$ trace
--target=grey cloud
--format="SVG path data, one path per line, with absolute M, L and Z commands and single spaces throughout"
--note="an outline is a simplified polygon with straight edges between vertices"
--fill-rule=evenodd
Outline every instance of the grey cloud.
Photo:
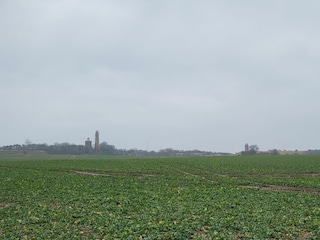
M 1 130 L 5 136 L 0 145 L 22 143 L 26 137 L 36 142 L 67 141 L 81 143 L 89 133 L 98 129 L 107 141 L 119 147 L 132 148 L 145 148 L 146 138 L 150 139 L 150 147 L 156 150 L 164 147 L 185 148 L 198 148 L 206 150 L 236 152 L 246 141 L 258 144 L 262 149 L 277 148 L 317 148 L 317 138 L 314 134 L 319 127 L 316 121 L 320 117 L 315 109 L 319 100 L 317 95 L 319 72 L 319 32 L 317 24 L 319 20 L 317 10 L 320 4 L 314 1 L 302 3 L 298 1 L 270 1 L 266 2 L 238 1 L 163 1 L 159 2 L 141 1 L 95 1 L 2 1 L 0 11 L 0 29 L 3 34 L 0 40 L 0 78 L 1 108 L 6 118 L 2 118 Z M 306 137 L 299 140 L 299 134 Z

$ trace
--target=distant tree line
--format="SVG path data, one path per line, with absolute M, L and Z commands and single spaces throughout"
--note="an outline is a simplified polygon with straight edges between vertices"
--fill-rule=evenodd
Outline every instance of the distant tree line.
M 115 148 L 115 146 L 107 144 L 106 142 L 101 142 L 99 150 L 96 150 L 92 148 L 86 148 L 86 147 L 82 145 L 71 144 L 64 142 L 66 143 L 56 143 L 52 145 L 44 144 L 32 144 L 32 143 L 20 145 L 18 144 L 7 146 L 1 147 L 0 149 L 6 151 L 21 151 L 26 154 L 30 152 L 38 151 L 42 151 L 47 153 L 50 154 L 69 154 L 73 155 L 90 154 L 98 154 L 113 155 L 117 155 L 121 153 L 122 151 Z
M 150 151 L 135 149 L 125 150 L 127 149 L 118 149 L 113 145 L 111 145 L 106 142 L 102 142 L 99 146 L 99 150 L 92 148 L 88 148 L 83 145 L 70 144 L 66 142 L 62 143 L 56 143 L 52 145 L 45 144 L 35 144 L 28 140 L 26 144 L 20 145 L 18 144 L 0 147 L 0 150 L 5 151 L 19 151 L 25 154 L 42 151 L 48 154 L 55 154 L 78 155 L 86 154 L 93 155 L 119 155 L 142 156 L 203 156 L 226 155 L 232 155 L 229 153 L 215 152 L 195 150 L 186 150 L 188 151 L 180 150 L 175 150 L 171 148 L 162 149 L 158 151 Z

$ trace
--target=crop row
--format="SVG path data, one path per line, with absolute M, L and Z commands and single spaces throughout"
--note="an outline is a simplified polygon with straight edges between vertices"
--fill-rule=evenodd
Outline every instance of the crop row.
M 290 181 L 298 181 L 300 187 L 311 188 L 318 188 L 319 179 L 315 174 L 320 165 L 312 158 L 300 158 L 304 163 L 316 166 L 311 169 L 305 166 L 301 169 L 299 159 L 273 158 L 253 159 L 252 157 L 217 158 L 127 159 L 88 159 L 24 160 L 8 161 L 0 160 L 0 239 L 152 239 L 316 239 L 320 234 L 320 209 L 318 205 L 320 198 L 319 194 L 313 194 L 289 191 L 278 191 L 248 188 L 243 185 L 255 185 L 264 186 L 269 184 L 267 175 L 277 175 L 283 177 L 271 178 L 270 183 L 291 186 Z M 304 182 L 300 179 L 313 179 L 314 183 Z M 261 176 L 255 170 L 261 167 Z M 286 164 L 290 166 L 286 172 Z M 276 182 L 281 178 L 284 182 Z M 291 177 L 284 177 L 287 173 Z M 269 166 L 266 161 L 274 166 Z

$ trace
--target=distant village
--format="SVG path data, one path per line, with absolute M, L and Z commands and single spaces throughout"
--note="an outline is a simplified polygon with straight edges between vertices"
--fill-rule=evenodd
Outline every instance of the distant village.
M 0 152 L 5 153 L 21 153 L 25 154 L 34 153 L 60 154 L 73 155 L 107 155 L 130 156 L 217 156 L 240 155 L 320 155 L 320 150 L 309 150 L 305 151 L 293 150 L 282 150 L 276 149 L 265 151 L 261 151 L 257 145 L 253 145 L 245 144 L 244 150 L 234 154 L 235 153 L 217 152 L 196 150 L 176 150 L 171 148 L 161 149 L 158 151 L 152 151 L 137 149 L 118 149 L 113 145 L 111 145 L 106 142 L 100 142 L 100 138 L 99 131 L 96 131 L 94 137 L 95 140 L 93 144 L 89 137 L 85 140 L 83 145 L 79 145 L 67 143 L 56 143 L 52 145 L 44 144 L 37 144 L 33 143 L 29 140 L 26 140 L 25 144 L 20 145 L 20 144 L 11 145 L 0 147 Z
M 244 149 L 245 150 L 240 152 L 236 154 L 239 155 L 320 155 L 320 150 L 309 150 L 305 151 L 293 150 L 284 150 L 274 149 L 266 151 L 260 151 L 258 146 L 256 145 L 250 145 L 246 143 Z
M 56 143 L 52 145 L 44 144 L 37 144 L 33 143 L 29 140 L 26 140 L 26 143 L 21 145 L 19 144 L 12 145 L 0 147 L 0 152 L 15 153 L 21 153 L 25 154 L 34 153 L 60 154 L 73 155 L 81 155 L 85 154 L 90 155 L 107 155 L 130 156 L 216 156 L 233 155 L 232 153 L 214 152 L 209 151 L 193 150 L 175 150 L 171 148 L 162 149 L 158 151 L 152 151 L 137 149 L 118 149 L 113 145 L 111 145 L 106 142 L 100 142 L 100 135 L 98 130 L 95 133 L 94 143 L 93 144 L 89 137 L 85 140 L 83 145 L 79 145 L 67 143 Z

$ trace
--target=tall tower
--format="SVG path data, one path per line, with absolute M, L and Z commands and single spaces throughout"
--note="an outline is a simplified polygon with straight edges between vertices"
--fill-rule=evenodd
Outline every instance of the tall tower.
M 95 150 L 99 150 L 100 149 L 99 138 L 99 133 L 100 132 L 96 131 L 95 136 Z
M 249 146 L 247 142 L 245 145 L 245 152 L 249 152 Z

